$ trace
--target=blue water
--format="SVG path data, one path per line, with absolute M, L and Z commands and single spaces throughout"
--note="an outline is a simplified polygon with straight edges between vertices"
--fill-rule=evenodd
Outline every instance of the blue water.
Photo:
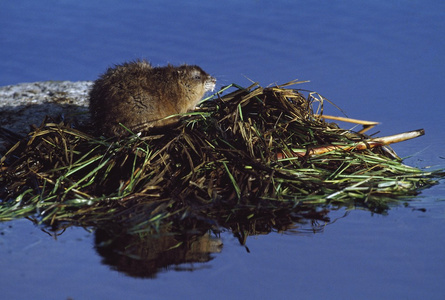
M 337 104 L 351 117 L 382 122 L 377 128 L 382 136 L 425 127 L 426 133 L 424 137 L 393 146 L 400 156 L 410 156 L 405 163 L 419 167 L 444 167 L 445 147 L 444 119 L 445 67 L 445 3 L 441 1 L 230 1 L 106 1 L 29 1 L 1 1 L 0 9 L 0 85 L 49 80 L 93 80 L 110 65 L 138 58 L 146 58 L 156 65 L 188 63 L 198 64 L 217 78 L 220 86 L 234 82 L 246 86 L 253 80 L 265 85 L 297 79 L 312 81 L 303 87 L 317 91 Z M 443 181 L 411 201 L 408 206 L 393 207 L 385 217 L 358 210 L 333 212 L 330 217 L 338 220 L 316 234 L 271 234 L 247 239 L 250 254 L 229 234 L 223 234 L 224 249 L 213 260 L 194 272 L 163 271 L 156 279 L 134 279 L 101 264 L 101 259 L 93 248 L 93 235 L 80 228 L 71 228 L 55 241 L 25 220 L 0 223 L 0 291 L 4 299 L 123 299 L 190 299 L 194 298 L 229 299 L 443 299 L 445 295 L 445 185 Z M 333 108 L 328 113 L 339 114 Z

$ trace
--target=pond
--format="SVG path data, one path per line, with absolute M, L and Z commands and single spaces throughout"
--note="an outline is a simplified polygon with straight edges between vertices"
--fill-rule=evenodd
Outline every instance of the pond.
M 434 169 L 445 167 L 445 140 L 442 96 L 445 92 L 445 40 L 445 4 L 434 1 L 374 1 L 367 3 L 352 1 L 308 1 L 304 3 L 289 1 L 228 1 L 222 2 L 176 1 L 125 2 L 65 1 L 47 1 L 4 2 L 0 11 L 0 86 L 29 82 L 53 80 L 93 80 L 110 65 L 139 58 L 147 58 L 155 65 L 190 63 L 197 64 L 217 78 L 218 87 L 233 83 L 248 86 L 251 79 L 264 86 L 298 79 L 312 81 L 303 87 L 318 92 L 342 108 L 349 117 L 382 122 L 373 130 L 381 136 L 422 128 L 427 132 L 425 136 L 395 145 L 394 149 L 411 166 Z M 439 184 L 423 191 L 420 195 L 393 205 L 383 214 L 374 214 L 365 210 L 332 210 L 326 213 L 330 221 L 299 224 L 292 230 L 249 236 L 242 246 L 239 238 L 227 231 L 216 237 L 203 235 L 200 240 L 214 246 L 204 258 L 200 256 L 180 265 L 172 264 L 166 269 L 159 266 L 149 277 L 138 277 L 126 266 L 137 263 L 119 261 L 98 250 L 99 233 L 72 227 L 55 237 L 46 233 L 26 219 L 0 223 L 0 286 L 4 299 L 190 299 L 272 299 L 292 298 L 315 299 L 443 299 L 445 292 L 445 202 L 445 185 L 443 179 Z

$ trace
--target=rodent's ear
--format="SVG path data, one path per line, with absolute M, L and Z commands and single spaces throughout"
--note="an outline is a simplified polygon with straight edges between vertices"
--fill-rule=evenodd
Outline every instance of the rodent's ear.
M 186 70 L 184 69 L 177 69 L 177 74 L 180 76 L 184 76 L 182 75 L 186 74 Z

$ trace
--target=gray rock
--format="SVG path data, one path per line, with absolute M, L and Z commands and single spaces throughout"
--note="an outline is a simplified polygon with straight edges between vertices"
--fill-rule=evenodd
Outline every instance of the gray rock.
M 0 87 L 0 126 L 15 133 L 23 135 L 29 132 L 30 125 L 35 125 L 39 126 L 47 116 L 56 118 L 61 116 L 65 119 L 70 120 L 74 120 L 81 124 L 87 122 L 90 118 L 88 110 L 88 93 L 93 83 L 92 81 L 80 81 L 76 82 L 64 81 L 48 81 L 44 82 L 25 83 Z M 0 136 L 0 151 L 4 143 Z

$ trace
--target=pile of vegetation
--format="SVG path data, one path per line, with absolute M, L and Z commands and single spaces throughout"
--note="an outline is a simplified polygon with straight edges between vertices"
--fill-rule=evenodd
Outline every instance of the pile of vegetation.
M 181 121 L 168 128 L 155 129 L 143 134 L 132 134 L 124 138 L 93 137 L 88 131 L 73 128 L 68 124 L 47 120 L 39 127 L 35 127 L 26 138 L 17 143 L 0 160 L 0 220 L 28 217 L 38 222 L 51 225 L 65 223 L 88 226 L 110 221 L 128 225 L 135 232 L 149 228 L 159 228 L 162 224 L 185 223 L 195 220 L 209 224 L 228 224 L 267 216 L 268 224 L 276 222 L 279 218 L 324 217 L 324 207 L 331 206 L 362 207 L 377 212 L 384 212 L 390 203 L 415 195 L 423 188 L 433 185 L 443 173 L 426 171 L 407 166 L 386 146 L 384 139 L 373 139 L 363 133 L 340 128 L 337 124 L 328 122 L 323 114 L 323 106 L 328 102 L 319 94 L 291 88 L 287 85 L 265 88 L 256 85 L 246 88 L 234 85 L 225 88 L 202 103 L 199 109 L 182 116 Z M 415 135 L 421 135 L 424 131 L 416 131 Z

